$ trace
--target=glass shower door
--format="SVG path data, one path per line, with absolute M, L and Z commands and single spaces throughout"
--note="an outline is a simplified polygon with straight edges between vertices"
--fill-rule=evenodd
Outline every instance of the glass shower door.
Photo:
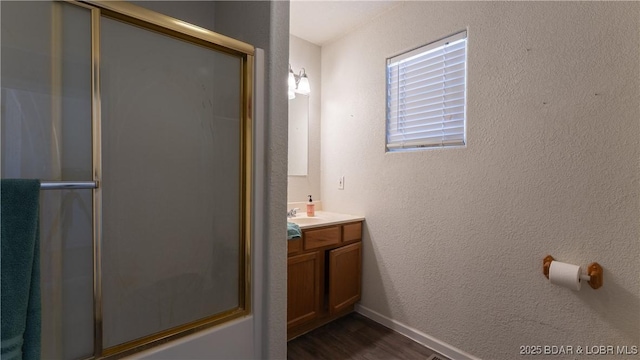
M 1 178 L 32 178 L 61 181 L 92 181 L 91 104 L 91 15 L 88 9 L 65 3 L 1 1 L 1 10 L 1 123 Z M 92 190 L 53 190 L 41 192 L 40 212 L 41 288 L 42 320 L 42 359 L 88 358 L 94 353 L 92 209 Z
M 134 341 L 160 335 L 172 329 L 242 307 L 243 265 L 241 216 L 242 60 L 238 57 L 109 18 L 101 17 L 102 177 L 101 181 L 103 205 L 102 268 L 104 347 L 108 349 Z
M 1 84 L 0 172 L 1 178 L 36 178 L 46 181 L 91 183 L 91 189 L 68 190 L 62 187 L 41 192 L 40 228 L 42 311 L 42 359 L 85 359 L 128 355 L 152 345 L 250 314 L 250 292 L 251 130 L 252 46 L 149 11 L 126 2 L 1 1 Z M 228 326 L 224 329 L 252 329 L 252 320 Z

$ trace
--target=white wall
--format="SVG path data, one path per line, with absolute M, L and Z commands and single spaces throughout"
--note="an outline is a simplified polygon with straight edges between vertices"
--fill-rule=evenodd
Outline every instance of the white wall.
M 320 200 L 320 115 L 321 93 L 321 69 L 320 65 L 321 57 L 321 48 L 314 44 L 290 34 L 289 39 L 289 62 L 296 74 L 304 67 L 308 76 L 311 88 L 311 92 L 309 96 L 309 125 L 308 148 L 309 152 L 308 159 L 308 176 L 288 176 L 288 183 L 287 202 L 299 202 L 307 200 L 307 195 L 312 194 L 315 201 Z
M 321 170 L 323 206 L 328 210 L 366 215 L 362 305 L 476 356 L 487 359 L 519 359 L 519 345 L 640 345 L 639 208 L 639 44 L 640 4 L 600 2 L 408 2 L 322 48 L 322 97 Z M 464 148 L 385 154 L 385 58 L 468 28 L 468 86 L 467 119 L 468 145 Z M 548 253 L 562 261 L 584 265 L 597 260 L 605 269 L 604 287 L 596 291 L 588 287 L 577 293 L 551 284 L 542 276 L 542 260 Z M 345 174 L 345 191 L 336 190 L 334 179 Z M 549 356 L 554 359 L 572 359 L 577 356 Z

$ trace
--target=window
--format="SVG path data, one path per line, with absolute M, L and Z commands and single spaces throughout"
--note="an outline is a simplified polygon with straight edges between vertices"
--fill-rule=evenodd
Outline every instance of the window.
M 465 130 L 466 76 L 466 31 L 465 31 L 388 59 L 387 61 L 386 147 L 387 151 L 464 145 L 466 141 Z

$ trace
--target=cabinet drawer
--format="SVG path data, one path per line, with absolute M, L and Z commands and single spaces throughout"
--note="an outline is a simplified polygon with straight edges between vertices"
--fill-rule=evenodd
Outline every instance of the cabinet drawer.
M 358 223 L 348 224 L 343 226 L 343 241 L 347 241 L 358 240 L 362 238 L 362 224 L 363 223 L 359 222 Z
M 304 240 L 304 246 L 305 250 L 313 249 L 330 245 L 334 245 L 340 243 L 341 235 L 341 230 L 340 226 L 335 226 L 333 227 L 324 228 L 322 229 L 305 231 L 303 234 Z

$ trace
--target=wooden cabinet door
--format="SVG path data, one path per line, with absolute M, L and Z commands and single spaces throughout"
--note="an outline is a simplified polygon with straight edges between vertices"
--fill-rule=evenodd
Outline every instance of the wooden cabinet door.
M 334 250 L 330 251 L 329 280 L 329 310 L 332 315 L 355 303 L 361 299 L 361 281 L 362 257 L 361 250 L 362 248 L 361 241 L 353 244 L 341 247 Z
M 320 307 L 319 305 L 320 289 L 320 257 L 318 252 L 313 252 L 289 257 L 288 259 L 287 318 L 287 327 L 290 328 L 315 319 L 318 315 Z

